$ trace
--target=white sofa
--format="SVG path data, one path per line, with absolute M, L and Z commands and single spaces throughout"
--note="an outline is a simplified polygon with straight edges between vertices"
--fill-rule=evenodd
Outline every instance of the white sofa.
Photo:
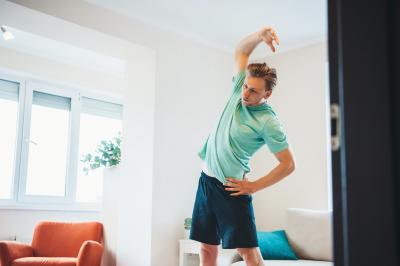
M 264 260 L 265 266 L 334 266 L 333 261 L 332 215 L 332 211 L 324 211 L 294 208 L 291 208 L 286 211 L 286 225 L 284 229 L 288 238 L 290 245 L 300 260 Z M 218 265 L 246 266 L 246 264 L 237 253 L 236 250 L 226 250 L 220 254 Z

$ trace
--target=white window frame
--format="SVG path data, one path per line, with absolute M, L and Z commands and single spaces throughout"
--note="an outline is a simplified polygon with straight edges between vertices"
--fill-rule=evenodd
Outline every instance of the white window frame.
M 41 202 L 64 203 L 74 203 L 74 191 L 73 187 L 76 182 L 76 175 L 73 174 L 75 164 L 73 159 L 75 154 L 77 139 L 72 137 L 76 135 L 76 127 L 79 127 L 79 112 L 78 96 L 77 92 L 71 90 L 67 90 L 41 83 L 29 81 L 26 82 L 25 95 L 26 95 L 24 104 L 25 108 L 23 132 L 21 168 L 20 182 L 18 196 L 18 201 L 23 202 Z M 30 135 L 32 108 L 32 103 L 33 91 L 41 92 L 57 96 L 67 97 L 71 99 L 71 106 L 69 118 L 68 135 L 68 149 L 66 157 L 67 163 L 66 167 L 65 186 L 65 196 L 51 196 L 29 195 L 26 194 L 27 175 L 28 165 L 28 159 L 30 143 Z M 78 135 L 79 133 L 79 128 L 78 129 Z
M 85 203 L 76 201 L 76 190 L 78 170 L 79 150 L 80 117 L 81 113 L 81 98 L 86 97 L 94 99 L 123 105 L 123 100 L 120 96 L 98 92 L 91 90 L 79 89 L 40 80 L 26 79 L 18 76 L 0 73 L 0 78 L 6 80 L 19 83 L 19 98 L 17 140 L 14 160 L 15 164 L 12 185 L 12 194 L 11 199 L 0 199 L 0 209 L 23 209 L 46 210 L 97 211 L 101 211 L 101 203 Z M 67 161 L 67 165 L 65 183 L 65 197 L 32 195 L 27 195 L 26 190 L 28 163 L 29 147 L 29 137 L 30 129 L 33 91 L 36 91 L 69 98 L 71 99 L 71 106 L 69 120 L 69 127 Z
M 15 200 L 17 198 L 19 185 L 19 178 L 17 178 L 20 174 L 20 158 L 19 154 L 21 154 L 22 134 L 22 129 L 24 118 L 23 112 L 24 108 L 23 104 L 25 96 L 25 81 L 19 77 L 12 75 L 0 73 L 0 79 L 1 79 L 13 82 L 19 83 L 18 94 L 18 111 L 17 118 L 16 139 L 16 143 L 14 157 L 14 167 L 12 180 L 11 185 L 12 183 L 12 191 L 10 199 L 1 199 L 1 204 L 12 204 Z

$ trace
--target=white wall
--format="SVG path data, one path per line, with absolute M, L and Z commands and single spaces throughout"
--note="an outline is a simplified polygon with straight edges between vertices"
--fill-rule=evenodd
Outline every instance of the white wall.
M 151 236 L 152 244 L 151 265 L 176 265 L 178 261 L 178 239 L 183 238 L 183 219 L 191 215 L 201 164 L 196 155 L 228 97 L 233 68 L 231 55 L 181 37 L 93 6 L 82 1 L 41 1 L 14 1 L 29 7 L 80 25 L 100 31 L 131 42 L 147 46 L 155 50 L 157 54 L 156 63 L 155 128 L 154 145 L 154 167 L 149 168 L 144 165 L 136 170 L 143 172 L 154 171 L 152 208 L 146 209 L 146 204 L 140 212 L 136 212 L 128 205 L 149 201 L 148 197 L 141 197 L 138 193 L 141 189 L 141 183 L 134 180 L 124 188 L 135 196 L 122 207 L 129 218 L 119 220 L 132 227 L 143 229 L 137 221 L 144 220 L 151 225 Z M 139 239 L 122 231 L 120 237 L 138 244 Z M 137 97 L 134 103 L 140 102 L 144 104 L 155 99 Z M 131 249 L 132 257 L 137 256 L 132 245 Z M 141 156 L 133 151 L 128 156 Z M 150 233 L 142 230 L 146 234 L 150 237 Z M 147 107 L 140 112 L 147 112 Z M 143 141 L 143 146 L 150 144 Z M 147 215 L 151 210 L 151 216 Z M 144 263 L 139 265 L 149 265 Z
M 277 69 L 278 83 L 269 101 L 276 112 L 285 129 L 296 160 L 296 169 L 294 173 L 276 184 L 254 195 L 254 206 L 258 230 L 270 230 L 282 228 L 285 221 L 285 210 L 290 207 L 318 209 L 328 209 L 328 174 L 330 170 L 327 163 L 328 154 L 327 121 L 327 96 L 329 92 L 326 86 L 325 71 L 327 56 L 327 47 L 325 41 L 316 44 L 265 58 L 265 62 Z M 254 155 L 252 162 L 252 177 L 257 178 L 264 175 L 277 165 L 277 161 L 265 146 Z
M 142 190 L 140 181 L 133 179 L 124 189 L 135 195 L 123 207 L 126 217 L 125 228 L 129 226 L 141 228 L 137 221 L 143 220 L 151 224 L 151 265 L 177 265 L 178 253 L 178 241 L 183 235 L 183 219 L 191 215 L 201 164 L 196 154 L 216 120 L 229 96 L 233 60 L 230 54 L 195 42 L 188 39 L 127 18 L 78 0 L 64 1 L 39 0 L 34 1 L 15 0 L 15 2 L 62 19 L 135 43 L 150 47 L 156 51 L 155 102 L 154 168 L 147 165 L 138 168 L 139 172 L 148 177 L 148 172 L 154 171 L 151 199 L 137 193 Z M 283 210 L 287 207 L 303 207 L 326 208 L 327 203 L 326 186 L 326 142 L 324 133 L 325 117 L 325 98 L 323 69 L 325 60 L 324 43 L 266 59 L 278 68 L 279 84 L 271 102 L 285 125 L 297 159 L 297 169 L 294 175 L 271 188 L 256 194 L 254 204 L 258 227 L 267 229 L 279 227 L 283 219 Z M 254 176 L 260 176 L 273 166 L 276 161 L 263 149 L 252 162 Z M 153 208 L 144 208 L 139 212 L 135 212 L 130 205 L 145 202 L 150 199 Z M 121 232 L 120 237 L 140 244 L 140 240 L 135 236 Z M 134 102 L 146 103 L 152 99 L 139 97 Z M 133 246 L 128 246 L 125 250 L 137 255 Z M 139 159 L 140 154 L 133 152 L 129 155 L 133 159 Z M 141 235 L 150 237 L 150 232 L 142 229 Z M 309 67 L 311 74 L 305 72 L 304 65 Z M 142 142 L 143 148 L 150 143 Z M 149 109 L 145 108 L 140 113 L 144 113 Z M 303 120 L 298 119 L 301 113 Z
M 64 221 L 90 221 L 99 220 L 99 214 L 96 212 L 75 212 L 53 211 L 20 210 L 0 210 L 0 240 L 13 240 L 15 236 L 19 240 L 25 242 L 30 242 L 32 238 L 33 233 L 34 225 L 43 220 Z
M 115 76 L 50 59 L 4 48 L 0 48 L 1 62 L 1 71 L 30 77 L 55 83 L 88 90 L 96 90 L 106 94 L 115 94 L 123 98 L 124 110 L 122 151 L 137 151 L 133 153 L 124 152 L 120 187 L 129 189 L 140 183 L 140 189 L 134 194 L 129 191 L 116 191 L 116 198 L 123 194 L 124 198 L 120 207 L 132 212 L 121 212 L 119 228 L 123 233 L 119 238 L 118 245 L 122 247 L 119 251 L 120 265 L 150 265 L 151 238 L 150 240 L 151 227 L 152 182 L 153 172 L 154 114 L 155 58 L 154 50 L 142 47 L 102 33 L 59 19 L 32 10 L 6 1 L 0 1 L 0 23 L 24 31 L 84 49 L 88 49 L 100 54 L 117 58 L 123 61 L 125 66 L 125 75 Z M 23 239 L 32 233 L 33 227 L 41 219 L 70 221 L 99 219 L 99 213 L 77 212 L 0 210 L 0 236 L 7 237 L 22 234 Z M 142 218 L 138 219 L 133 213 L 142 213 Z M 133 258 L 132 250 L 136 251 Z M 76 56 L 71 53 L 70 57 Z M 133 237 L 137 240 L 132 242 Z

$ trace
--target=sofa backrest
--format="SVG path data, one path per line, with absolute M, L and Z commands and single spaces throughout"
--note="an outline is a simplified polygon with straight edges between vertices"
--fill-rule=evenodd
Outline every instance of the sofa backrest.
M 298 257 L 302 259 L 306 259 L 328 261 L 333 261 L 333 248 L 332 225 L 332 211 L 326 211 L 305 209 L 293 208 L 289 208 L 286 212 L 286 231 L 289 243 Z
M 98 242 L 102 242 L 102 224 L 97 222 L 72 222 L 68 223 L 62 222 L 53 222 L 45 221 L 36 225 L 33 237 L 32 244 L 34 251 L 34 256 L 43 257 L 77 257 L 79 251 L 83 243 L 87 240 L 93 240 Z

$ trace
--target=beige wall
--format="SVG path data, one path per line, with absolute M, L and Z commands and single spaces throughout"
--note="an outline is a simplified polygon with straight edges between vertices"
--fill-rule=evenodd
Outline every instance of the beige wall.
M 269 102 L 276 112 L 287 133 L 289 142 L 296 159 L 296 169 L 294 173 L 273 186 L 254 195 L 254 205 L 258 230 L 268 230 L 282 228 L 284 224 L 284 213 L 287 208 L 292 207 L 320 209 L 329 209 L 329 201 L 328 184 L 330 169 L 328 162 L 328 135 L 327 103 L 328 89 L 326 85 L 326 73 L 327 47 L 325 41 L 281 54 L 265 58 L 266 63 L 277 69 L 278 79 L 278 84 Z M 276 165 L 277 161 L 264 145 L 253 158 L 252 163 L 253 172 L 251 176 L 257 178 L 264 175 Z

